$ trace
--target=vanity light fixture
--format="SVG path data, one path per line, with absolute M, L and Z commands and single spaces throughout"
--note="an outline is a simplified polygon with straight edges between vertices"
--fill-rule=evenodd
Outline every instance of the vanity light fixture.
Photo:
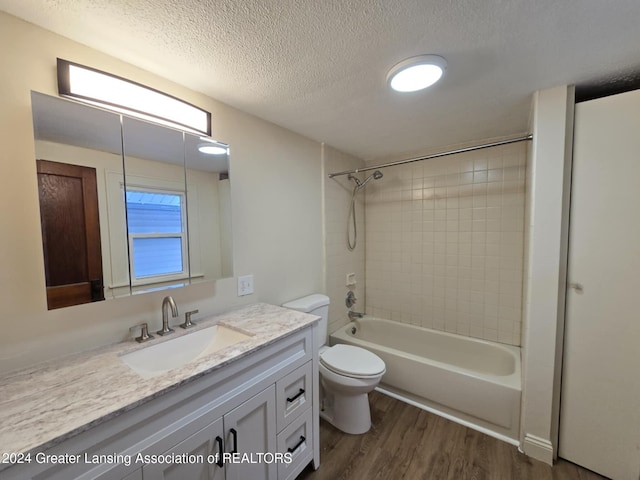
M 200 140 L 207 143 L 202 143 L 197 146 L 198 151 L 204 154 L 211 155 L 227 155 L 229 149 L 228 145 L 206 137 L 200 137 Z
M 58 58 L 57 63 L 58 85 L 59 95 L 128 115 L 179 129 L 207 135 L 211 135 L 211 117 L 210 113 L 177 98 L 140 84 L 114 75 Z
M 443 57 L 436 55 L 420 55 L 403 60 L 391 68 L 387 75 L 387 84 L 394 90 L 400 92 L 412 92 L 424 89 L 429 87 L 436 83 L 443 75 L 447 66 L 447 62 Z

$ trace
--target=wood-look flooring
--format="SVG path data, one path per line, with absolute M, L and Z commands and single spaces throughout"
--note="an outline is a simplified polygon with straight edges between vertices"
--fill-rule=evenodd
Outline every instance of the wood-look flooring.
M 601 476 L 561 459 L 552 467 L 519 453 L 516 447 L 375 391 L 369 394 L 372 416 L 372 429 L 365 435 L 350 435 L 342 433 L 324 421 L 320 421 L 321 467 L 315 472 L 310 466 L 298 476 L 298 480 L 390 480 L 402 479 L 413 480 L 423 479 L 434 480 L 603 480 Z

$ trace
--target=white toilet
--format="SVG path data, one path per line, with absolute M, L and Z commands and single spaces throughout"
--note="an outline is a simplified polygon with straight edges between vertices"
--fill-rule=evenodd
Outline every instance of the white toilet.
M 330 347 L 326 346 L 328 322 L 328 311 L 330 300 L 326 295 L 314 294 L 286 303 L 283 307 L 320 316 L 319 327 L 319 336 L 316 347 L 319 348 L 320 397 L 321 407 L 320 416 L 343 432 L 354 434 L 366 433 L 371 428 L 371 420 L 368 393 L 378 385 L 385 371 L 385 364 L 377 355 L 359 347 L 341 344 Z

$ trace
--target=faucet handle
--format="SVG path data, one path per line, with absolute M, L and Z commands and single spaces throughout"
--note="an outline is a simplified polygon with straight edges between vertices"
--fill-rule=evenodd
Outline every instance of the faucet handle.
M 184 329 L 190 328 L 196 325 L 197 324 L 191 321 L 191 316 L 194 314 L 200 313 L 198 309 L 191 311 L 185 313 L 185 319 L 184 323 L 179 326 Z
M 353 291 L 349 290 L 346 297 L 345 301 L 345 305 L 349 308 L 353 307 L 356 304 L 357 300 Z
M 135 339 L 138 343 L 142 343 L 150 340 L 154 338 L 153 336 L 149 334 L 148 329 L 148 325 L 145 321 L 143 323 L 130 327 L 129 331 L 132 332 L 137 328 L 141 328 L 141 334 L 140 336 L 135 338 Z

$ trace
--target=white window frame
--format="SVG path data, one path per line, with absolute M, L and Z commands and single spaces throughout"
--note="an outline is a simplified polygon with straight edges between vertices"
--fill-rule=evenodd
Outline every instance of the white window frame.
M 125 206 L 126 204 L 126 192 L 128 191 L 176 195 L 180 196 L 181 218 L 181 233 L 146 233 L 148 234 L 130 233 L 127 220 L 127 230 L 130 256 L 130 277 L 132 286 L 141 286 L 188 279 L 189 275 L 188 240 L 186 220 L 186 196 L 184 191 L 178 191 L 166 188 L 154 188 L 146 186 L 133 185 L 127 184 L 125 192 Z M 135 259 L 133 241 L 138 238 L 180 238 L 182 250 L 182 271 L 169 274 L 150 275 L 142 277 L 135 277 Z

